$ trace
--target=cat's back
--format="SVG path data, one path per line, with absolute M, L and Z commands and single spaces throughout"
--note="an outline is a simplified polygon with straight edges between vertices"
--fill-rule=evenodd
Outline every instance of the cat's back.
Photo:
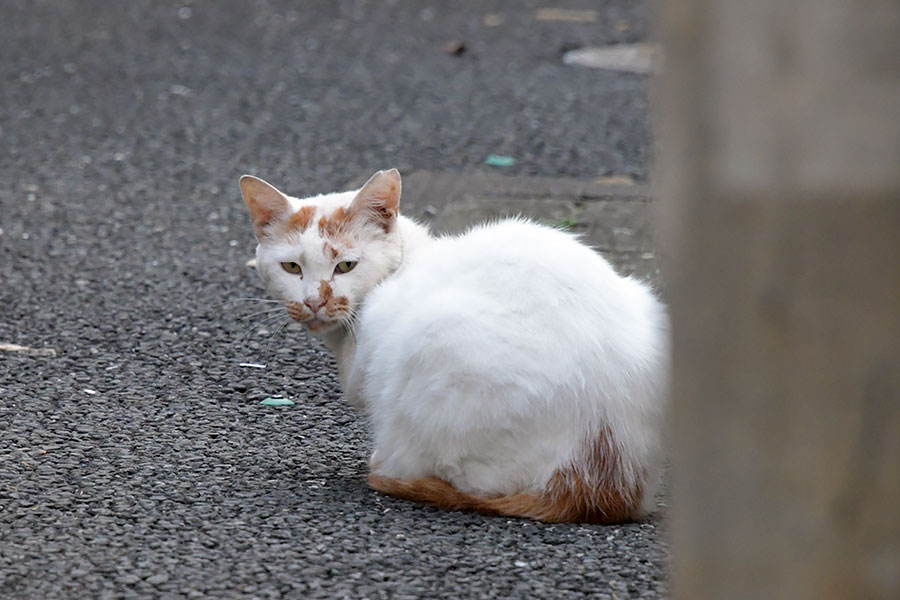
M 579 306 L 584 310 L 632 306 L 643 301 L 655 302 L 655 298 L 643 284 L 618 275 L 607 261 L 572 234 L 522 219 L 508 219 L 474 227 L 462 235 L 439 238 L 404 261 L 402 269 L 378 291 L 380 296 L 410 296 L 409 300 L 433 299 L 444 307 L 457 294 L 463 294 L 473 301 L 477 298 L 486 303 L 499 302 L 508 310 L 550 310 L 568 305 Z
M 607 347 L 621 346 L 622 352 L 651 342 L 664 317 L 662 307 L 647 286 L 618 275 L 602 257 L 568 233 L 518 218 L 480 225 L 459 236 L 441 237 L 408 257 L 399 271 L 375 289 L 366 300 L 360 328 L 382 339 L 381 348 L 393 347 L 399 351 L 415 351 L 434 344 L 467 346 L 474 355 L 478 346 L 489 352 L 502 348 L 543 348 L 567 358 L 574 345 L 603 338 Z

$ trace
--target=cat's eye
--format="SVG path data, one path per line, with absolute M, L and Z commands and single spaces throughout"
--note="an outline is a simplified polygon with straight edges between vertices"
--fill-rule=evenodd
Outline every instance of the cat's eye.
M 337 264 L 335 270 L 340 273 L 346 273 L 352 270 L 356 266 L 357 262 L 355 261 L 342 261 Z
M 282 268 L 289 273 L 294 274 L 301 274 L 301 269 L 300 265 L 295 262 L 281 262 Z

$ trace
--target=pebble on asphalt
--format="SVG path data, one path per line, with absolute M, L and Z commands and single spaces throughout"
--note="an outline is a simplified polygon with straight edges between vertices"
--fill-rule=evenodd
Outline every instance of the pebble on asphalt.
M 641 74 L 650 74 L 658 72 L 661 61 L 661 51 L 657 44 L 640 43 L 636 44 L 621 44 L 599 47 L 588 47 L 570 50 L 563 55 L 563 64 Z
M 38 356 L 56 356 L 56 352 L 55 349 L 49 348 L 35 348 L 8 343 L 0 343 L 0 351 L 7 352 L 13 352 L 25 355 Z

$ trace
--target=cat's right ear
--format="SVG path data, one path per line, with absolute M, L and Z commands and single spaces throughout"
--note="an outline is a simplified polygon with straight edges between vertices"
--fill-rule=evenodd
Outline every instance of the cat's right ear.
M 245 175 L 240 178 L 241 193 L 249 211 L 257 239 L 263 239 L 266 226 L 288 213 L 290 209 L 290 205 L 285 195 L 272 185 L 256 177 L 249 175 Z
M 361 215 L 365 219 L 378 225 L 387 232 L 391 230 L 397 218 L 401 193 L 401 179 L 397 168 L 384 171 L 379 171 L 370 178 L 359 191 L 349 207 L 352 215 Z

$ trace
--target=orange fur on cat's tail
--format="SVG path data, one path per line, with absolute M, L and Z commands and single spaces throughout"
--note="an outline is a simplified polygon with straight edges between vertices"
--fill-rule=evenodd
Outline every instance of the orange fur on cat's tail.
M 368 484 L 374 489 L 385 494 L 446 509 L 478 512 L 484 514 L 523 517 L 549 522 L 572 522 L 617 523 L 640 518 L 640 489 L 630 491 L 612 488 L 605 490 L 587 489 L 578 477 L 565 480 L 558 476 L 551 480 L 550 491 L 540 494 L 521 493 L 498 497 L 481 497 L 459 491 L 443 480 L 433 477 L 410 480 L 400 480 L 370 473 Z

